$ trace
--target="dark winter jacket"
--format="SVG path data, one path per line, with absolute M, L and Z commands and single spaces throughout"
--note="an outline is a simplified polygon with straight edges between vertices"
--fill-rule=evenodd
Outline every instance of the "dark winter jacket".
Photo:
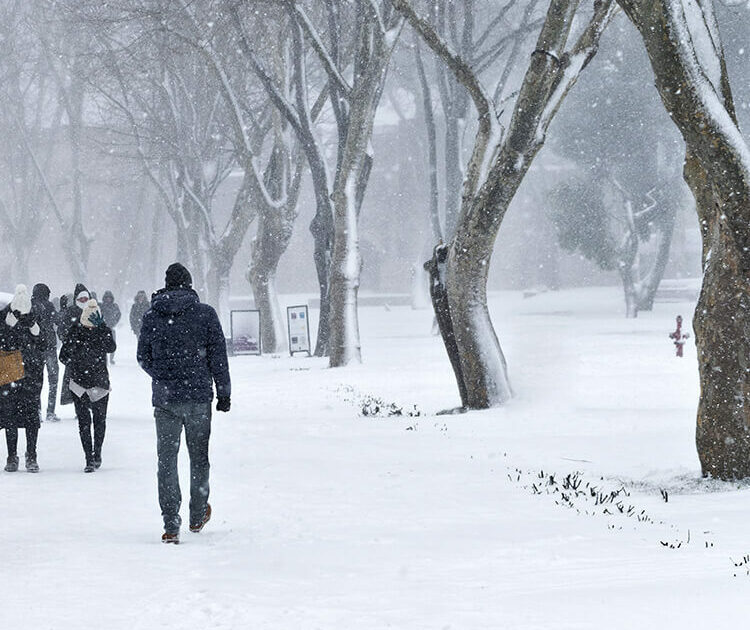
M 111 329 L 106 325 L 98 327 L 85 327 L 80 322 L 71 328 L 68 334 L 60 352 L 60 361 L 67 366 L 70 379 L 85 389 L 96 387 L 106 389 L 110 386 L 106 355 L 115 352 L 116 344 L 113 338 Z
M 152 401 L 155 407 L 172 402 L 210 402 L 213 397 L 212 380 L 216 387 L 217 397 L 230 396 L 231 386 L 224 334 L 216 312 L 211 306 L 200 303 L 197 293 L 191 289 L 180 288 L 171 290 L 162 289 L 152 297 L 151 309 L 145 313 L 138 344 L 137 358 L 140 365 L 152 378 Z
M 104 319 L 107 326 L 114 330 L 121 318 L 121 311 L 114 299 L 114 297 L 111 291 L 106 291 L 103 296 L 102 300 L 99 304 L 102 316 Z
M 74 291 L 72 303 L 59 313 L 58 320 L 57 332 L 61 342 L 65 342 L 68 333 L 74 326 L 80 322 L 80 318 L 83 310 L 76 304 L 76 300 L 82 292 L 89 292 L 83 284 L 77 284 Z
M 131 328 L 137 338 L 140 334 L 143 317 L 150 307 L 150 303 L 145 292 L 146 291 L 138 291 L 130 311 L 129 319 Z
M 44 354 L 46 347 L 42 334 L 33 335 L 27 322 L 20 321 L 11 327 L 6 322 L 6 318 L 11 309 L 9 304 L 0 311 L 0 350 L 6 351 L 21 350 L 24 366 L 24 377 L 18 381 L 0 387 L 0 428 L 17 428 L 38 427 L 40 422 L 40 399 L 43 381 Z M 37 321 L 32 309 L 30 322 Z
M 44 344 L 48 350 L 56 348 L 57 339 L 56 334 L 56 327 L 58 320 L 58 314 L 53 304 L 49 299 L 50 291 L 46 284 L 36 284 L 33 289 L 31 301 L 32 303 L 32 309 L 35 314 L 41 330 L 41 335 L 43 338 Z

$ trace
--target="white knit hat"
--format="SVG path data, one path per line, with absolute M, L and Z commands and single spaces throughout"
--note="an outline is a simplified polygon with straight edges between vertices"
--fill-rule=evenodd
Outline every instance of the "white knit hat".
M 20 284 L 16 287 L 14 296 L 11 302 L 11 310 L 20 312 L 21 316 L 27 314 L 31 311 L 32 306 L 26 285 Z

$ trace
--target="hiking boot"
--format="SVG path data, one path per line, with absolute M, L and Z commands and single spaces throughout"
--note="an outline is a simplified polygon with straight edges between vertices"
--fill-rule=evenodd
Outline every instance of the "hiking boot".
M 93 459 L 92 463 L 95 469 L 97 470 L 101 467 L 102 463 L 102 461 L 101 456 L 97 456 L 95 455 Z
M 169 533 L 165 532 L 161 537 L 162 543 L 169 544 L 179 544 L 179 533 Z
M 96 469 L 94 464 L 92 460 L 91 462 L 87 462 L 84 468 L 84 473 L 93 473 Z
M 194 533 L 199 533 L 210 519 L 211 517 L 211 508 L 210 504 L 207 504 L 206 511 L 201 521 L 197 523 L 191 523 L 189 527 L 190 531 Z
M 8 456 L 6 465 L 3 469 L 7 472 L 15 472 L 18 470 L 19 462 L 19 458 L 16 456 Z
M 25 457 L 25 465 L 27 472 L 34 473 L 40 472 L 39 466 L 37 462 L 37 458 L 36 454 L 32 455 L 27 454 Z
M 46 416 L 46 422 L 60 422 L 60 418 L 53 412 L 49 412 Z

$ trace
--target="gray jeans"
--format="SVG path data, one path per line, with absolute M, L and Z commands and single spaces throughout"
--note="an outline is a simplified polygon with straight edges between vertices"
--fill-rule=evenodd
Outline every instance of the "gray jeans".
M 164 522 L 164 530 L 168 533 L 179 533 L 181 519 L 179 514 L 181 499 L 177 462 L 183 425 L 190 459 L 190 523 L 199 523 L 206 513 L 209 491 L 209 463 L 208 452 L 211 424 L 211 403 L 187 403 L 170 403 L 154 408 L 157 439 L 158 465 L 158 488 L 160 505 Z

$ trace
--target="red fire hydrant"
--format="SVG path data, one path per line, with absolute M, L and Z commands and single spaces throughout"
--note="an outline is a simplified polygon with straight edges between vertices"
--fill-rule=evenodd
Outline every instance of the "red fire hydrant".
M 676 330 L 668 335 L 669 337 L 674 340 L 673 342 L 675 346 L 676 350 L 676 357 L 683 357 L 683 347 L 687 338 L 689 338 L 689 334 L 683 333 L 681 329 L 682 323 L 682 318 L 679 314 L 676 318 Z

